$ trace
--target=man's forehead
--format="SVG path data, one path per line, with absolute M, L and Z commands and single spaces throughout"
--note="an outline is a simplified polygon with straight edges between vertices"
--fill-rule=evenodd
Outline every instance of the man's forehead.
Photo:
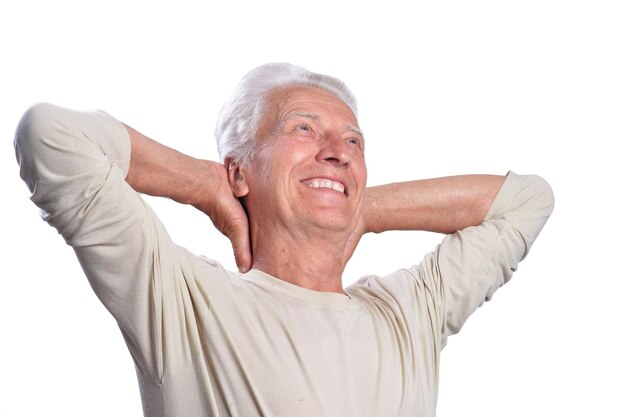
M 357 118 L 349 105 L 336 95 L 322 88 L 307 86 L 292 86 L 278 89 L 269 94 L 268 98 L 270 103 L 277 109 L 284 113 L 292 111 L 298 111 L 302 113 L 315 113 L 315 111 L 309 111 L 308 105 L 325 105 L 336 106 L 344 109 L 355 119 Z
M 291 86 L 278 89 L 269 94 L 268 99 L 276 106 L 281 107 L 291 105 L 295 106 L 300 105 L 315 104 L 333 104 L 338 105 L 347 109 L 352 113 L 352 111 L 348 105 L 341 99 L 334 94 L 322 88 L 307 86 Z

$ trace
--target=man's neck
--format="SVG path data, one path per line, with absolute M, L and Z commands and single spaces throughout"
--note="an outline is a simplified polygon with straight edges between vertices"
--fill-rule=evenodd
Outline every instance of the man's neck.
M 342 274 L 345 266 L 343 256 L 346 240 L 343 234 L 335 234 L 322 231 L 316 232 L 290 231 L 281 233 L 264 230 L 256 230 L 253 226 L 252 231 L 253 259 L 252 268 L 260 270 L 282 280 L 298 286 L 317 291 L 343 293 Z

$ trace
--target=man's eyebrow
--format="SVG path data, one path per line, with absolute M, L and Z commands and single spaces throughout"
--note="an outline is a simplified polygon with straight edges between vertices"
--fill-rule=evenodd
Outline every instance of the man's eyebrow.
M 310 112 L 295 112 L 289 114 L 285 117 L 286 121 L 288 119 L 298 118 L 296 117 L 302 117 L 307 118 L 313 120 L 319 120 L 320 118 L 319 114 Z
M 280 122 L 278 126 L 279 128 L 283 127 L 286 121 L 296 118 L 301 117 L 316 121 L 320 119 L 320 115 L 316 113 L 310 112 L 294 112 L 286 115 Z M 348 124 L 346 127 L 346 131 L 354 132 L 364 138 L 363 132 L 356 126 L 352 124 Z
M 294 113 L 289 113 L 282 116 L 276 126 L 274 130 L 275 131 L 283 128 L 286 122 L 290 120 L 295 118 L 302 117 L 307 118 L 313 120 L 318 120 L 321 118 L 318 114 L 310 112 L 292 112 Z
M 357 127 L 354 125 L 350 124 L 348 125 L 347 126 L 347 130 L 358 134 L 363 137 L 364 137 L 363 132 Z

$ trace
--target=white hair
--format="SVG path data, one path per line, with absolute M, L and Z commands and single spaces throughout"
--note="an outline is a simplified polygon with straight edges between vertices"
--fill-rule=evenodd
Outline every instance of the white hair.
M 301 67 L 286 63 L 269 63 L 256 68 L 247 73 L 239 83 L 231 97 L 224 105 L 218 117 L 215 133 L 219 155 L 222 162 L 228 157 L 244 165 L 251 162 L 256 142 L 256 136 L 261 120 L 266 114 L 268 107 L 267 96 L 276 89 L 298 86 L 308 86 L 324 90 L 332 94 L 347 105 L 357 116 L 357 109 L 356 100 L 354 96 L 343 82 L 333 77 L 311 72 Z

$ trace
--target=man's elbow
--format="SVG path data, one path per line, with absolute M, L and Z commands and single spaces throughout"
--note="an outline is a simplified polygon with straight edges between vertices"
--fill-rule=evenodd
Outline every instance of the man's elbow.
M 521 259 L 524 259 L 554 210 L 555 198 L 551 185 L 543 178 L 535 175 L 531 175 L 526 177 L 527 190 L 526 195 L 527 202 L 524 204 L 525 208 L 515 217 L 518 217 L 518 226 L 517 230 L 524 240 L 525 248 L 524 254 Z
M 548 182 L 543 178 L 536 175 L 532 175 L 532 177 L 536 191 L 536 197 L 537 208 L 545 213 L 549 217 L 552 213 L 554 209 L 555 199 L 554 193 L 552 188 Z
M 18 163 L 22 166 L 23 158 L 35 154 L 41 145 L 42 139 L 56 126 L 60 108 L 48 103 L 39 103 L 30 107 L 24 114 L 20 120 L 17 127 L 14 140 L 14 146 Z
M 55 123 L 55 115 L 58 111 L 56 106 L 46 103 L 39 103 L 30 107 L 25 113 L 20 120 L 17 127 L 14 139 L 14 143 L 15 153 L 17 161 L 20 166 L 20 175 L 32 191 L 34 184 L 34 177 L 39 166 L 38 161 L 44 157 L 44 139 L 54 127 Z

